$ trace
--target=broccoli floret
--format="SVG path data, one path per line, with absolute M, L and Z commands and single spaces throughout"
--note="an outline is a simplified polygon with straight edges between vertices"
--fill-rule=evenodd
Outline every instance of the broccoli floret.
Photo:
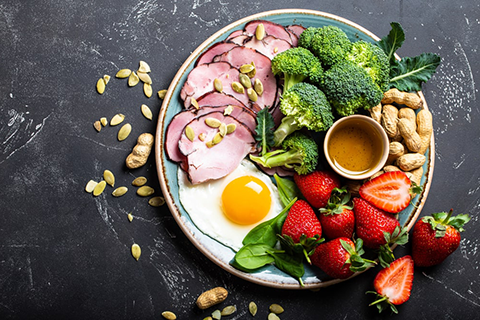
M 306 48 L 313 52 L 315 56 L 319 59 L 324 67 L 328 67 L 341 61 L 345 60 L 346 55 L 350 51 L 352 44 L 345 33 L 340 28 L 332 26 L 326 26 L 319 28 L 308 28 L 300 35 L 299 42 L 299 46 Z
M 331 107 L 324 93 L 315 86 L 307 83 L 302 82 L 293 86 L 283 94 L 280 104 L 280 110 L 285 116 L 279 126 L 274 133 L 275 146 L 279 146 L 287 136 L 295 131 L 305 127 L 309 130 L 318 131 L 326 131 L 333 123 L 333 116 Z
M 273 74 L 283 76 L 284 80 L 284 91 L 286 91 L 294 85 L 307 79 L 316 84 L 320 83 L 323 72 L 323 69 L 319 60 L 307 49 L 296 47 L 297 48 L 292 48 L 278 54 L 272 60 L 272 66 L 271 66 Z
M 388 58 L 384 51 L 379 47 L 371 43 L 363 41 L 354 42 L 350 52 L 347 54 L 346 59 L 361 67 L 366 70 L 373 80 L 383 91 L 387 91 L 390 78 L 389 76 L 390 66 Z
M 250 155 L 251 160 L 265 167 L 270 168 L 284 166 L 288 168 L 292 168 L 299 174 L 307 174 L 315 170 L 318 160 L 318 145 L 313 139 L 300 132 L 295 132 L 287 137 L 283 142 L 280 149 L 269 152 L 262 156 L 258 157 Z
M 329 70 L 324 73 L 323 81 L 321 87 L 328 99 L 331 105 L 340 116 L 347 116 L 353 114 L 360 108 L 368 109 L 379 104 L 383 96 L 383 92 L 378 85 L 374 83 L 372 79 L 363 68 L 351 62 L 344 62 L 332 66 Z

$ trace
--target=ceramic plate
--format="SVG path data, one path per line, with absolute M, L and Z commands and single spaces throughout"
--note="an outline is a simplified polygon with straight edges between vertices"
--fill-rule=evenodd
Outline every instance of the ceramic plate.
M 182 230 L 192 243 L 206 256 L 212 261 L 227 271 L 243 279 L 265 286 L 287 289 L 313 289 L 327 286 L 343 281 L 330 278 L 317 268 L 306 266 L 303 280 L 305 287 L 301 287 L 295 279 L 272 266 L 267 266 L 254 273 L 245 273 L 234 268 L 229 265 L 235 253 L 234 251 L 201 232 L 193 223 L 179 201 L 177 178 L 177 164 L 168 160 L 164 147 L 165 132 L 168 125 L 174 115 L 183 109 L 183 103 L 180 98 L 180 91 L 198 56 L 214 43 L 224 40 L 230 33 L 236 30 L 241 30 L 248 21 L 259 19 L 268 20 L 285 26 L 293 24 L 299 24 L 305 27 L 319 27 L 331 25 L 341 28 L 351 40 L 377 41 L 379 38 L 371 32 L 360 26 L 343 18 L 323 12 L 294 9 L 281 10 L 264 12 L 241 19 L 223 28 L 211 36 L 191 54 L 178 71 L 169 87 L 160 112 L 156 134 L 155 151 L 156 163 L 160 184 L 165 198 L 171 213 Z M 427 160 L 423 168 L 424 172 L 421 182 L 424 191 L 416 197 L 410 206 L 399 214 L 400 223 L 410 230 L 424 205 L 430 186 L 433 173 L 434 162 L 433 135 L 430 146 L 426 154 Z M 424 96 L 420 94 L 424 101 Z

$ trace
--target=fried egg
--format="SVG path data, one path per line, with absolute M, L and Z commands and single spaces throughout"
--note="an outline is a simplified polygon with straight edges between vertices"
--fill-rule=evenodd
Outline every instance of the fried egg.
M 231 173 L 223 178 L 196 185 L 192 185 L 189 181 L 186 173 L 179 168 L 178 173 L 179 196 L 181 203 L 195 225 L 203 233 L 236 251 L 242 247 L 242 241 L 249 231 L 257 225 L 278 215 L 283 208 L 276 187 L 268 176 L 255 167 L 253 163 L 244 159 L 238 167 Z

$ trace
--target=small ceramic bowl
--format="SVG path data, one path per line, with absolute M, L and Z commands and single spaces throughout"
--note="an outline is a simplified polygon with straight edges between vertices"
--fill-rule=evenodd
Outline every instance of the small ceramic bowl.
M 324 142 L 324 151 L 326 158 L 332 169 L 340 175 L 348 179 L 357 180 L 362 180 L 370 177 L 383 168 L 387 160 L 389 148 L 389 140 L 385 131 L 378 122 L 368 116 L 360 115 L 352 115 L 338 119 L 327 132 Z

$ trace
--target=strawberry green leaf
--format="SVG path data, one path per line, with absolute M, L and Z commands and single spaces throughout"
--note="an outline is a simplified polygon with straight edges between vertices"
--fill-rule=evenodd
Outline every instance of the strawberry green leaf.
M 441 61 L 440 56 L 432 53 L 423 53 L 420 55 L 412 58 L 410 57 L 405 57 L 391 66 L 390 73 L 390 88 L 394 87 L 401 91 L 420 91 L 422 83 L 427 81 L 432 77 Z

